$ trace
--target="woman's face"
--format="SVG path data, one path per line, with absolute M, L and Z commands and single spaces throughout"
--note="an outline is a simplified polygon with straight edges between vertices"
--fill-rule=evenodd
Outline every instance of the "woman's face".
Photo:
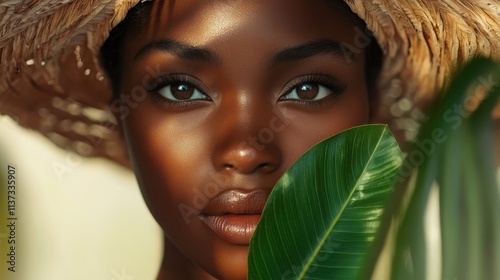
M 365 50 L 359 44 L 360 29 L 345 16 L 346 11 L 326 0 L 260 0 L 256 1 L 198 0 L 156 2 L 146 27 L 126 40 L 123 59 L 123 81 L 121 85 L 126 107 L 122 116 L 124 133 L 137 178 L 147 204 L 168 238 L 184 254 L 203 269 L 220 279 L 246 279 L 248 244 L 268 195 L 279 178 L 305 151 L 321 140 L 348 128 L 369 122 L 369 102 L 365 71 Z

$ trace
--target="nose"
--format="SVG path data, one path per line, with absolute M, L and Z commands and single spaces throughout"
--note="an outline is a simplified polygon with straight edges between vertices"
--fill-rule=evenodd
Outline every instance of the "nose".
M 228 146 L 225 146 L 218 154 L 214 164 L 219 171 L 226 171 L 235 172 L 243 174 L 264 173 L 271 173 L 277 169 L 278 169 L 281 164 L 281 156 L 278 150 L 268 144 L 263 148 L 254 146 L 250 143 L 245 141 L 235 142 Z
M 232 106 L 230 110 L 226 110 L 219 115 L 221 115 L 219 124 L 215 130 L 216 138 L 216 146 L 213 153 L 213 163 L 216 170 L 220 172 L 233 172 L 243 174 L 262 174 L 271 173 L 277 170 L 282 164 L 282 152 L 279 144 L 277 132 L 272 130 L 270 126 L 270 121 L 272 118 L 272 108 L 266 111 L 265 106 L 258 105 L 252 106 L 245 104 L 248 106 Z

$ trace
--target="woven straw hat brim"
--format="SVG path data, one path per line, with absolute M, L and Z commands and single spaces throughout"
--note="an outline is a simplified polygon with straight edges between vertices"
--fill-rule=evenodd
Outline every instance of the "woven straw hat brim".
M 0 114 L 9 115 L 21 125 L 41 132 L 59 146 L 86 156 L 102 156 L 124 165 L 128 165 L 128 160 L 116 121 L 110 111 L 109 104 L 112 95 L 109 81 L 99 64 L 99 50 L 112 28 L 122 21 L 128 12 L 139 0 L 8 0 L 0 3 Z M 437 1 L 417 0 L 344 0 L 354 12 L 366 22 L 384 52 L 385 57 L 379 84 L 380 92 L 400 99 L 405 98 L 424 103 L 431 99 L 447 82 L 455 69 L 476 55 L 480 55 L 500 60 L 500 5 L 497 1 L 477 0 L 443 0 Z M 389 110 L 382 110 L 380 118 L 389 118 Z

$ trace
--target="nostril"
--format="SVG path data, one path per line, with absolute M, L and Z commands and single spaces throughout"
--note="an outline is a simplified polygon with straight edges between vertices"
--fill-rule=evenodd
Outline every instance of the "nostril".
M 268 163 L 262 163 L 255 166 L 248 165 L 248 166 L 244 164 L 235 164 L 227 163 L 222 167 L 227 171 L 234 171 L 244 173 L 251 173 L 259 171 L 262 172 L 266 172 L 272 169 L 273 169 L 272 165 Z
M 263 163 L 259 165 L 258 165 L 256 169 L 260 169 L 265 170 L 269 168 L 270 166 L 270 164 L 268 163 Z
M 227 170 L 234 169 L 234 165 L 232 164 L 224 164 L 224 169 Z

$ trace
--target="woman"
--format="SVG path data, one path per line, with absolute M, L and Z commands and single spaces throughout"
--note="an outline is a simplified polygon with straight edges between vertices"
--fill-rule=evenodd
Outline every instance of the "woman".
M 166 234 L 165 260 L 162 273 L 170 278 L 210 279 L 209 273 L 219 279 L 246 279 L 248 245 L 270 191 L 280 177 L 300 155 L 317 142 L 348 128 L 369 122 L 372 100 L 375 95 L 373 75 L 378 71 L 376 64 L 367 64 L 368 60 L 380 60 L 381 54 L 375 42 L 355 53 L 346 46 L 354 46 L 357 33 L 367 29 L 342 1 L 262 1 L 234 3 L 223 1 L 180 1 L 175 3 L 143 4 L 132 10 L 123 24 L 121 34 L 111 34 L 109 46 L 105 45 L 104 59 L 111 57 L 108 65 L 118 100 L 124 134 L 138 181 L 147 204 Z M 147 91 L 147 97 L 133 108 L 127 108 L 126 100 L 132 100 L 139 90 Z M 155 12 L 165 16 L 160 19 L 151 15 Z M 159 72 L 150 75 L 149 68 Z
M 102 56 L 114 94 L 111 105 L 127 147 L 130 160 L 148 207 L 165 232 L 165 257 L 158 279 L 246 279 L 248 244 L 270 191 L 280 177 L 300 155 L 320 140 L 354 126 L 371 122 L 383 114 L 379 89 L 388 89 L 388 77 L 403 79 L 404 89 L 424 96 L 423 91 L 440 88 L 452 64 L 460 63 L 463 57 L 456 54 L 439 53 L 441 49 L 432 26 L 421 25 L 409 15 L 390 13 L 384 5 L 377 6 L 368 1 L 351 3 L 375 32 L 386 57 L 382 77 L 377 78 L 382 56 L 378 45 L 364 24 L 344 2 L 319 0 L 227 1 L 186 0 L 182 1 L 159 1 L 140 3 L 131 10 L 125 20 L 113 30 L 102 50 Z M 87 54 L 81 47 L 62 55 L 60 61 L 26 60 L 25 65 L 10 66 L 7 81 L 9 88 L 23 75 L 37 73 L 32 64 L 73 63 L 65 73 L 57 73 L 58 81 L 52 81 L 53 71 L 42 78 L 30 76 L 34 90 L 43 91 L 53 83 L 69 89 L 71 80 L 97 71 L 83 66 L 91 61 L 100 37 L 87 32 L 84 41 L 91 51 Z M 498 56 L 498 49 L 489 40 L 474 51 L 462 51 L 458 54 L 481 53 Z M 88 105 L 96 104 L 89 90 L 71 89 L 69 96 L 86 96 L 78 101 Z M 405 9 L 433 11 L 434 4 L 415 3 Z M 386 34 L 377 29 L 390 30 L 391 15 L 405 23 Z M 114 15 L 119 18 L 136 3 L 119 5 Z M 104 140 L 90 141 L 91 149 L 87 154 L 98 153 Z M 0 109 L 5 113 L 18 114 L 4 105 Z M 57 123 L 44 128 L 59 132 Z M 396 40 L 404 38 L 399 46 L 389 39 L 389 35 Z M 41 57 L 35 46 L 32 53 Z M 93 25 L 99 30 L 106 30 L 100 25 Z M 388 7 L 398 6 L 389 0 Z M 10 49 L 4 48 L 2 58 Z M 16 103 L 10 99 L 2 104 Z M 479 26 L 479 20 L 470 20 Z

